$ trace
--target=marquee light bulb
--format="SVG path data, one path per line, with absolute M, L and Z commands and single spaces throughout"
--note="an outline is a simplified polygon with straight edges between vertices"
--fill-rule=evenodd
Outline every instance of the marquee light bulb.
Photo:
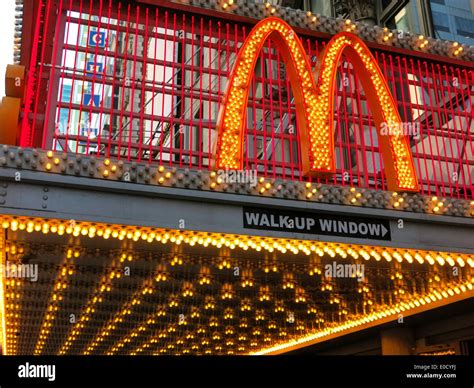
M 297 105 L 297 116 L 302 128 L 302 142 L 309 153 L 303 157 L 303 175 L 326 176 L 335 172 L 334 152 L 333 93 L 336 76 L 337 64 L 343 52 L 362 67 L 361 81 L 365 89 L 374 91 L 374 96 L 371 100 L 372 108 L 378 110 L 376 127 L 381 128 L 381 122 L 401 123 L 397 108 L 375 59 L 362 41 L 351 33 L 342 33 L 333 37 L 321 54 L 319 72 L 315 80 L 312 74 L 312 70 L 303 46 L 290 26 L 280 19 L 271 17 L 258 23 L 250 33 L 240 50 L 231 75 L 224 103 L 219 114 L 218 133 L 215 160 L 215 167 L 219 169 L 242 169 L 243 157 L 243 136 L 247 102 L 250 82 L 262 44 L 267 39 L 272 37 L 283 54 L 285 65 L 293 68 L 295 72 L 290 72 L 290 82 L 293 92 L 303 103 Z M 381 147 L 387 172 L 389 190 L 418 191 L 418 184 L 410 147 L 404 134 L 396 134 L 384 138 L 380 136 Z M 351 31 L 357 27 L 348 19 L 345 23 Z M 260 188 L 260 194 L 264 194 L 265 188 Z M 270 3 L 266 3 L 266 8 L 270 8 Z

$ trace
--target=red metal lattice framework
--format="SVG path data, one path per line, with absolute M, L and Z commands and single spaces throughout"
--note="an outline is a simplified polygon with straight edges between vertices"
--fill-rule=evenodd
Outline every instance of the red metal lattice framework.
M 212 16 L 167 8 L 105 0 L 40 0 L 32 16 L 34 24 L 25 101 L 21 126 L 20 145 L 196 169 L 210 169 L 217 116 L 236 53 L 253 25 L 222 18 L 222 14 Z M 474 173 L 473 123 L 474 75 L 471 64 L 409 55 L 413 53 L 374 47 L 373 52 L 396 100 L 409 137 L 422 194 L 472 199 Z M 297 180 L 302 178 L 298 128 L 291 90 L 279 52 L 268 42 L 260 55 L 252 81 L 247 110 L 247 125 L 244 149 L 245 169 L 258 171 L 261 176 Z M 339 76 L 334 111 L 337 174 L 320 182 L 386 190 L 386 179 L 370 108 L 357 75 L 348 61 L 344 59 L 338 65 Z M 313 65 L 329 37 L 299 35 Z

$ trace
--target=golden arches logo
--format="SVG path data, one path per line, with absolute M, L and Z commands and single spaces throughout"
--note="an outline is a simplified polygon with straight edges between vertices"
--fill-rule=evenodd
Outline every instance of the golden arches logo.
M 359 77 L 372 110 L 378 133 L 379 144 L 383 158 L 388 189 L 395 191 L 418 191 L 418 184 L 410 147 L 406 137 L 402 132 L 401 119 L 387 84 L 374 58 L 365 44 L 355 35 L 345 32 L 339 33 L 331 39 L 319 56 L 315 77 L 313 76 L 308 58 L 300 41 L 291 27 L 281 19 L 270 17 L 259 22 L 250 33 L 239 52 L 230 77 L 224 101 L 220 110 L 217 125 L 218 134 L 215 146 L 215 167 L 219 169 L 243 169 L 243 144 L 246 119 L 246 108 L 251 80 L 258 56 L 266 40 L 270 38 L 276 43 L 286 67 L 294 98 L 301 142 L 300 149 L 304 176 L 324 177 L 335 173 L 334 126 L 333 116 L 337 65 L 343 52 L 348 57 Z M 381 129 L 383 122 L 391 130 L 389 134 L 382 134 Z

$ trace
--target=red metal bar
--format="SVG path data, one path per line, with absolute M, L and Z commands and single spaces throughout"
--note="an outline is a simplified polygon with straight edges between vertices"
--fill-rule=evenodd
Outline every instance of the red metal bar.
M 449 122 L 448 116 L 446 110 L 445 104 L 443 104 L 443 111 L 441 108 L 441 104 L 439 100 L 439 89 L 438 84 L 439 78 L 434 70 L 433 64 L 431 64 L 431 76 L 434 81 L 434 92 L 433 94 L 438 116 L 440 122 Z M 452 175 L 450 169 L 450 164 L 447 159 L 447 151 L 445 145 L 443 148 L 445 167 L 441 171 L 448 170 L 448 177 L 449 193 L 453 193 L 453 189 L 451 181 Z M 448 140 L 452 156 L 453 154 L 450 131 L 445 132 L 448 134 Z M 437 133 L 437 139 L 441 137 L 442 143 L 445 143 L 445 136 L 441 133 Z M 442 174 L 441 176 L 442 182 L 446 182 Z M 447 196 L 446 192 L 444 192 L 443 196 Z M 435 126 L 437 130 L 440 126 Z M 441 154 L 438 156 L 441 157 Z
M 384 170 L 384 161 L 381 152 L 378 153 L 379 159 L 380 172 L 381 186 L 382 190 L 386 190 L 386 186 Z M 379 53 L 377 52 L 375 52 L 375 57 L 378 64 L 379 62 L 379 66 L 380 66 L 380 62 Z M 370 105 L 368 104 L 367 105 L 370 109 Z M 378 138 L 378 143 L 376 144 L 379 144 L 379 140 Z M 382 66 L 380 67 L 384 68 L 384 66 Z M 378 132 L 376 129 L 376 133 L 378 133 Z
M 404 102 L 406 98 L 405 95 L 405 87 L 406 82 L 404 82 L 408 77 L 408 72 L 406 72 L 404 78 L 402 76 L 402 72 L 400 60 L 399 56 L 396 57 L 397 61 L 397 81 L 394 81 L 394 84 L 399 83 L 401 92 L 401 98 Z M 405 122 L 408 118 L 412 119 L 411 112 L 409 113 L 407 110 L 408 107 L 407 104 L 402 104 L 404 109 L 403 116 Z M 419 163 L 419 158 L 416 158 L 418 169 L 418 176 L 421 171 Z M 392 72 L 394 68 L 392 55 L 389 55 L 392 69 Z M 416 135 L 412 138 L 416 148 L 417 143 L 416 139 Z M 393 79 L 395 79 L 395 74 L 393 74 Z M 421 185 L 422 191 L 423 189 L 423 185 Z M 411 98 L 409 98 L 409 99 L 411 103 Z M 410 121 L 413 123 L 413 120 Z M 408 94 L 409 96 L 409 89 Z
M 470 129 L 470 125 L 472 124 L 472 120 L 474 120 L 474 110 L 472 104 L 468 106 L 467 100 L 471 101 L 470 97 L 472 96 L 472 88 L 470 87 L 467 88 L 461 87 L 462 100 L 463 102 L 465 112 L 468 112 L 470 109 L 470 121 L 467 116 L 465 116 L 466 126 L 466 135 L 469 139 L 469 143 L 471 151 L 471 155 L 474 155 L 474 150 L 473 141 Z M 464 68 L 462 72 L 467 85 L 473 84 L 474 78 L 474 73 L 471 69 L 469 72 L 471 76 L 471 82 L 469 82 L 468 73 Z M 471 195 L 471 199 L 474 198 L 473 182 L 471 182 L 470 187 Z M 457 68 L 456 71 L 459 80 L 462 80 L 461 72 L 459 68 Z M 465 89 L 468 96 L 469 97 L 465 97 L 464 93 Z
M 185 105 L 184 87 L 186 76 L 184 65 L 185 60 L 186 56 L 186 44 L 185 40 L 186 32 L 186 16 L 184 13 L 182 16 L 182 24 L 181 29 L 182 33 L 181 48 L 181 79 L 180 86 L 181 90 L 180 105 L 180 123 L 178 132 L 179 136 L 179 166 L 182 167 L 183 157 L 183 147 L 184 119 Z M 173 136 L 169 140 L 173 141 L 175 135 L 173 132 Z
M 254 129 L 253 138 L 253 154 L 254 158 L 256 156 L 258 152 L 257 135 L 257 106 L 256 108 L 257 101 L 257 97 L 256 92 L 257 94 L 256 78 L 254 73 L 254 77 L 252 77 L 252 95 L 253 105 L 252 109 L 253 117 L 253 131 Z M 249 158 L 248 153 L 247 151 L 246 159 L 246 163 L 247 169 L 255 168 L 256 169 L 257 167 L 253 165 L 251 167 L 249 164 Z M 247 135 L 247 139 L 251 138 Z M 249 143 L 249 141 L 246 142 Z
M 286 77 L 286 94 L 287 104 L 286 111 L 289 118 L 289 122 L 291 130 L 289 133 L 289 145 L 290 163 L 291 179 L 294 180 L 295 176 L 294 155 L 293 146 L 296 123 L 293 123 L 292 117 L 291 106 L 291 101 L 290 103 L 292 97 L 291 90 L 289 82 L 289 77 Z
M 166 79 L 166 66 L 164 63 L 163 68 L 163 83 L 161 89 L 161 117 L 165 117 L 165 93 L 164 91 Z M 161 120 L 160 129 L 160 163 L 163 163 L 163 143 L 164 139 L 163 137 L 165 126 L 164 120 Z M 165 56 L 165 64 L 167 59 L 166 52 L 167 42 L 168 22 L 168 10 L 165 13 L 165 38 L 164 40 L 165 48 L 164 52 Z M 174 60 L 171 71 L 171 79 L 172 85 L 174 82 Z M 174 53 L 176 41 L 176 34 L 173 34 L 173 56 L 174 58 Z M 173 19 L 173 24 L 176 25 L 176 14 Z M 174 94 L 171 97 L 171 103 L 174 104 Z M 169 130 L 171 134 L 172 123 L 170 123 Z M 150 159 L 151 157 L 151 149 L 152 145 L 150 143 Z M 156 66 L 156 57 L 153 65 Z M 171 119 L 173 119 L 174 114 L 171 114 Z M 155 33 L 158 28 L 156 25 Z M 169 162 L 171 164 L 171 158 Z M 156 34 L 155 37 L 156 40 Z
M 436 150 L 437 162 L 434 166 L 434 170 L 438 165 L 441 178 L 438 180 L 435 174 L 436 189 L 437 195 L 445 195 L 446 191 L 444 185 L 442 177 L 442 165 L 439 148 L 438 137 L 435 133 L 434 137 L 436 140 Z M 428 105 L 433 117 L 435 117 L 435 112 L 434 103 L 430 92 L 429 97 L 429 105 Z M 424 67 L 425 67 L 423 75 L 420 78 L 422 85 L 423 89 L 423 76 L 429 77 L 426 62 L 424 62 Z M 419 59 L 418 61 L 419 71 L 421 72 L 422 70 Z M 431 155 L 433 155 L 432 147 L 430 141 Z M 439 188 L 439 182 L 441 182 L 441 188 Z M 437 110 L 439 108 L 436 106 Z M 424 96 L 424 93 L 421 95 Z M 439 114 L 438 117 L 439 120 Z
M 191 93 L 190 104 L 190 123 L 189 132 L 189 138 L 188 145 L 189 143 L 190 157 L 188 163 L 190 167 L 192 165 L 193 145 L 193 127 L 194 111 L 193 98 Z M 194 83 L 194 61 L 195 53 L 194 49 L 195 45 L 194 46 L 195 39 L 193 39 L 191 45 L 191 61 L 190 84 L 192 90 Z M 191 18 L 191 36 L 195 38 L 194 19 L 195 21 L 194 15 Z
M 280 120 L 279 119 L 280 125 L 280 134 L 279 138 L 281 151 L 281 159 L 283 163 L 283 170 L 282 175 L 284 180 L 286 177 L 286 162 L 284 144 L 284 139 L 283 135 L 284 131 L 283 114 L 282 93 L 281 72 L 280 68 L 281 64 L 280 54 L 278 52 L 277 67 L 278 89 L 279 112 Z
M 32 137 L 31 128 L 29 124 L 29 116 L 33 102 L 33 90 L 35 82 L 40 82 L 38 79 L 39 76 L 36 70 L 38 52 L 40 35 L 40 26 L 42 23 L 41 14 L 43 6 L 43 0 L 39 0 L 39 6 L 38 4 L 33 40 L 31 56 L 28 73 L 27 74 L 26 85 L 25 100 L 23 114 L 23 118 L 20 137 L 20 146 L 26 147 L 31 146 Z
M 273 107 L 273 65 L 274 63 L 270 56 L 268 58 L 268 71 L 270 80 L 269 89 L 270 106 L 271 128 L 271 132 L 270 137 L 271 135 L 272 163 L 272 175 L 274 179 L 276 175 L 275 168 L 276 170 L 275 161 L 276 157 L 275 152 L 275 119 Z M 271 55 L 271 43 L 269 39 L 268 41 L 267 50 L 267 54 Z M 267 148 L 265 143 L 265 150 Z
M 133 50 L 133 64 L 132 77 L 136 77 L 137 65 L 137 60 L 138 38 L 138 31 L 139 21 L 140 7 L 136 5 L 135 12 L 135 32 L 134 37 L 135 35 Z M 133 126 L 133 118 L 130 114 L 129 123 L 128 141 L 127 156 L 127 160 L 130 161 L 131 159 L 131 153 L 130 144 L 132 140 Z M 134 108 L 135 96 L 135 83 L 133 81 L 131 91 L 131 100 L 130 104 L 131 108 L 132 112 Z
M 103 82 L 99 81 L 101 84 L 101 101 L 99 117 L 98 139 L 97 148 L 97 155 L 101 155 L 101 140 L 103 128 L 103 123 L 105 104 L 105 90 L 106 86 Z M 111 32 L 110 27 L 110 22 L 111 14 L 112 2 L 113 1 L 109 0 L 108 4 L 108 8 L 107 17 L 108 23 L 106 23 L 106 36 L 105 45 L 107 49 L 109 48 Z M 107 64 L 109 56 L 105 54 L 104 60 L 103 71 L 103 75 L 105 75 L 107 71 Z M 110 122 L 109 124 L 109 134 L 110 132 Z M 111 105 L 113 105 L 113 101 L 111 101 Z M 112 97 L 113 95 L 113 89 L 112 91 Z M 98 44 L 97 46 L 98 50 Z
M 94 66 L 93 71 L 93 77 L 91 85 L 91 103 L 89 107 L 88 130 L 87 140 L 86 145 L 86 154 L 89 154 L 90 142 L 91 131 L 92 119 L 92 112 L 93 98 L 95 94 L 95 85 L 97 74 L 97 56 L 98 44 L 96 44 L 94 52 L 94 57 L 93 61 Z M 97 33 L 100 34 L 101 24 L 102 18 L 103 2 L 104 1 L 100 0 L 99 11 L 99 21 L 97 29 Z M 87 67 L 87 56 L 86 54 L 85 63 L 85 67 Z M 103 101 L 101 99 L 100 103 L 101 107 L 103 105 Z M 100 125 L 96 132 L 99 133 L 100 130 Z M 91 19 L 89 15 L 89 22 Z M 84 71 L 84 75 L 87 73 Z
M 199 51 L 199 102 L 201 105 L 201 109 L 199 109 L 199 119 L 198 142 L 198 147 L 197 145 L 198 153 L 198 163 L 199 169 L 202 169 L 203 151 L 203 119 L 204 107 L 202 106 L 203 102 L 203 81 L 204 71 L 203 73 L 204 49 L 203 39 L 204 29 L 203 27 L 204 21 L 202 17 L 200 18 L 199 29 L 200 44 Z
M 433 151 L 432 146 L 430 140 L 429 145 L 430 152 L 431 158 L 430 156 L 431 162 L 431 166 L 433 170 L 433 177 L 435 188 L 436 195 L 440 195 L 439 194 L 438 186 L 436 184 L 437 180 L 436 176 L 437 176 L 436 168 L 433 156 Z M 421 72 L 420 64 L 418 61 L 418 77 L 420 81 L 421 93 L 422 100 L 423 102 L 423 106 L 427 107 L 427 106 L 424 95 L 423 84 L 423 76 Z M 425 113 L 425 122 L 427 126 L 428 127 L 429 127 L 429 123 L 427 119 L 428 117 L 426 113 L 428 113 L 428 109 L 424 109 Z M 430 184 L 429 194 L 431 194 L 431 188 L 432 184 Z M 413 64 L 414 60 L 412 63 L 412 70 L 413 68 Z M 425 151 L 423 147 L 423 153 L 425 153 Z M 424 142 L 423 143 L 422 143 L 424 148 Z
M 73 73 L 73 76 L 71 84 L 71 93 L 69 101 L 68 116 L 67 124 L 66 129 L 66 136 L 65 140 L 66 150 L 69 150 L 69 145 L 68 138 L 71 120 L 71 106 L 73 102 L 74 91 L 75 81 L 75 73 Z M 74 55 L 74 68 L 77 68 L 77 58 L 78 54 L 77 50 L 75 50 Z M 79 45 L 79 34 L 78 32 L 76 39 L 76 49 Z M 80 13 L 80 18 L 82 18 L 82 0 L 80 2 L 80 8 L 79 15 Z M 82 93 L 81 95 L 81 106 L 83 101 L 82 98 Z M 77 24 L 77 28 L 79 29 L 81 25 Z M 78 120 L 78 124 L 80 125 L 80 120 Z M 67 55 L 65 51 L 64 55 Z M 76 148 L 76 152 L 77 154 L 77 150 Z
M 60 113 L 60 109 L 57 109 L 56 116 L 56 121 L 54 127 L 53 142 L 52 147 L 55 151 L 57 144 L 57 138 L 58 132 L 61 127 L 59 121 Z M 50 114 L 45 119 L 45 125 L 43 131 L 43 142 L 42 146 L 49 149 L 50 145 L 47 140 L 50 135 L 48 133 L 49 127 L 48 122 Z M 59 92 L 59 101 L 62 101 L 64 80 L 64 74 L 62 71 L 59 75 L 59 80 L 58 84 Z M 67 42 L 69 38 L 70 17 L 71 13 L 68 13 L 68 19 L 66 23 L 66 27 L 65 40 Z M 50 100 L 53 90 L 52 84 L 53 80 L 53 72 L 50 79 L 51 82 L 50 85 L 48 101 L 48 106 L 53 104 Z M 63 54 L 61 61 L 62 65 L 63 69 L 65 65 L 66 55 Z M 45 111 L 52 114 L 53 110 L 51 107 Z M 58 16 L 58 24 L 61 19 L 62 11 Z M 66 145 L 66 149 L 63 151 L 68 151 L 67 142 Z M 53 62 L 52 71 L 54 71 L 54 60 Z M 63 27 L 57 26 L 58 30 Z M 73 0 L 70 0 L 70 7 Z M 56 39 L 56 43 L 60 40 Z
M 343 140 L 341 120 L 341 114 L 339 108 L 340 105 L 338 100 L 340 93 L 342 100 L 342 95 L 339 91 L 339 86 L 337 86 L 337 90 L 335 96 L 336 100 L 335 104 L 336 108 L 337 133 L 337 139 L 339 139 L 339 148 L 340 162 L 340 166 L 342 177 L 342 182 L 341 180 L 342 185 L 346 185 L 346 170 L 344 158 L 343 152 L 344 154 Z M 340 67 L 340 64 L 337 65 Z M 334 142 L 337 144 L 337 141 Z
M 265 109 L 265 86 L 266 88 L 265 79 L 265 63 L 266 61 L 264 53 L 264 49 L 263 48 L 260 56 L 261 68 L 262 85 L 261 83 L 262 97 L 262 106 L 263 104 L 262 113 L 261 123 L 263 134 L 263 141 L 262 145 L 263 149 L 263 158 L 264 174 L 267 178 L 268 165 L 267 167 L 267 151 L 266 153 L 267 145 L 267 132 L 266 117 L 267 117 Z M 254 157 L 256 158 L 256 154 Z
M 208 120 L 209 124 L 207 128 L 208 128 L 208 153 L 207 157 L 209 162 L 212 157 L 212 128 L 210 119 L 212 115 L 212 109 L 213 103 L 211 99 L 212 79 L 212 64 L 211 60 L 212 56 L 212 30 L 213 32 L 212 24 L 212 20 L 209 20 L 208 27 L 208 59 L 209 63 L 208 80 Z M 212 169 L 211 168 L 211 163 L 208 163 L 208 170 Z
M 447 108 L 446 93 L 439 67 L 436 69 L 437 88 L 439 92 L 434 95 L 439 96 L 439 100 L 437 101 L 438 107 L 442 102 L 443 110 L 443 115 L 446 123 L 447 131 L 442 133 L 441 136 L 445 139 L 445 133 L 447 133 L 448 140 L 449 144 L 449 148 L 452 157 L 455 157 L 452 142 L 454 135 L 456 134 L 455 140 L 459 155 L 459 148 L 457 136 L 456 131 L 452 132 L 454 131 L 449 130 L 449 114 Z M 449 192 L 453 195 L 458 195 L 459 191 L 458 178 L 453 182 L 454 172 L 455 164 L 449 163 L 447 161 L 448 176 L 448 180 L 450 189 Z M 431 68 L 433 74 L 435 73 L 435 69 L 433 64 Z M 445 156 L 447 156 L 446 147 L 445 148 Z M 452 172 L 450 166 L 452 166 Z
M 425 169 L 425 173 L 426 175 L 424 179 L 427 183 L 427 189 L 429 196 L 431 193 L 431 186 L 430 177 L 427 160 L 426 158 L 423 158 Z M 425 148 L 423 140 L 423 127 L 421 121 L 420 124 L 420 132 L 419 136 L 420 136 L 423 153 L 425 152 Z M 416 75 L 414 69 L 414 62 L 410 60 L 411 70 L 410 74 L 415 77 L 416 77 Z M 418 160 L 420 159 L 418 153 L 419 155 L 418 147 L 418 143 L 416 143 L 416 156 Z M 407 75 L 408 73 L 407 62 L 406 58 L 403 58 L 404 62 L 405 69 L 407 69 Z M 418 105 L 418 93 L 415 88 L 415 97 L 417 105 Z M 413 109 L 412 107 L 412 115 L 414 114 Z M 424 187 L 424 185 L 421 186 Z
M 155 107 L 156 89 L 155 91 L 156 79 L 156 69 L 157 47 L 158 16 L 159 11 L 158 8 L 155 8 L 154 35 L 153 33 L 154 46 L 153 67 L 153 81 L 151 95 L 151 113 L 150 128 L 148 154 L 149 152 L 149 163 L 151 163 L 153 155 L 152 150 L 154 136 L 155 130 L 154 125 Z M 167 43 L 166 39 L 167 35 L 168 21 L 168 14 L 166 11 L 165 20 L 165 26 L 164 55 L 166 60 L 167 48 Z M 163 160 L 162 155 L 162 142 L 163 122 L 161 122 L 160 127 L 160 139 L 159 143 L 160 147 L 159 158 L 159 162 L 161 165 Z M 163 73 L 162 80 L 163 78 L 162 90 L 163 90 L 166 78 L 166 68 L 167 67 L 163 66 Z M 161 115 L 164 116 L 164 93 L 162 93 Z
M 140 114 L 139 127 L 139 142 L 140 146 L 138 152 L 138 161 L 141 161 L 142 155 L 143 138 L 144 132 L 143 121 L 144 121 L 143 117 L 145 108 L 146 100 L 146 96 L 144 86 L 145 88 L 145 80 L 147 76 L 147 66 L 146 61 L 142 61 L 142 72 L 141 77 L 142 77 L 141 100 Z M 145 30 L 144 49 L 144 53 L 143 57 L 147 59 L 148 53 L 148 43 L 149 45 L 148 36 L 149 10 L 148 7 L 145 10 L 146 15 L 145 18 Z
M 127 69 L 127 65 L 128 61 L 127 61 L 129 42 L 130 41 L 129 37 L 130 15 L 131 5 L 129 4 L 127 8 L 127 23 L 126 21 L 127 29 L 125 38 L 126 44 L 125 53 L 125 57 L 123 72 L 123 79 L 121 87 L 121 94 L 122 98 L 121 105 L 119 120 L 118 136 L 119 136 L 118 146 L 118 150 L 117 155 L 120 160 L 122 143 L 124 109 L 125 99 L 125 91 L 128 86 Z
M 365 136 L 363 123 L 362 116 L 361 98 L 360 92 L 361 88 L 358 77 L 353 68 L 352 68 L 350 72 L 350 88 L 357 91 L 357 107 L 358 115 L 357 113 L 358 123 L 358 131 L 361 141 L 363 155 L 362 160 L 363 165 L 364 183 L 367 184 L 368 182 L 368 177 L 367 152 L 365 141 Z M 359 188 L 361 185 L 361 180 L 359 174 Z M 354 81 L 354 85 L 352 85 L 352 78 Z M 355 116 L 353 111 L 353 117 Z M 354 122 L 354 128 L 356 125 Z M 358 172 L 360 170 L 358 167 Z M 354 107 L 354 101 L 353 104 Z
M 42 90 L 41 86 L 43 79 L 42 80 L 43 70 L 43 65 L 45 62 L 45 50 L 46 48 L 45 39 L 48 34 L 49 20 L 50 12 L 51 5 L 50 0 L 47 0 L 45 8 L 45 18 L 43 30 L 43 34 L 41 38 L 41 51 L 39 68 L 36 85 L 36 96 L 39 96 Z M 35 137 L 35 133 L 37 121 L 38 107 L 40 100 L 38 97 L 34 102 L 33 115 L 31 129 L 31 136 L 32 142 Z M 49 31 L 49 34 L 52 34 L 52 31 Z
M 465 140 L 462 131 L 458 130 L 456 116 L 454 112 L 453 103 L 453 99 L 458 95 L 454 93 L 454 98 L 451 91 L 451 87 L 446 66 L 444 66 L 444 71 L 445 79 L 447 87 L 447 97 L 449 101 L 450 109 L 450 113 L 452 118 L 454 130 L 454 134 L 456 145 L 457 154 L 459 159 L 458 165 L 460 168 L 460 172 L 463 178 L 463 182 L 462 186 L 464 187 L 467 180 L 464 171 L 462 167 L 462 150 L 459 145 L 460 137 L 462 144 L 465 144 Z M 453 176 L 455 183 L 456 188 L 455 193 L 459 199 L 461 198 L 460 191 L 460 182 L 459 184 L 460 177 L 458 172 L 455 180 Z M 443 90 L 442 96 L 445 96 L 445 88 L 442 81 L 441 86 Z M 471 178 L 469 169 L 468 168 L 469 178 L 469 182 L 471 182 Z M 454 170 L 456 169 L 456 163 L 452 166 Z M 438 66 L 438 71 L 441 75 L 441 69 Z M 457 172 L 453 170 L 453 174 Z
M 109 120 L 109 128 L 107 148 L 107 152 L 106 156 L 110 158 L 111 150 L 111 145 L 113 130 L 113 119 L 114 101 L 115 85 L 116 77 L 114 77 L 112 83 L 112 95 L 110 107 Z M 115 75 L 117 72 L 117 55 L 119 48 L 119 34 L 118 27 L 119 23 L 117 23 L 117 28 L 115 31 L 115 37 L 116 41 L 114 53 L 114 63 L 113 74 Z M 121 17 L 121 3 L 119 3 L 118 8 L 118 13 L 117 20 L 121 20 L 120 15 Z
M 354 96 L 351 94 L 349 98 L 351 99 L 351 113 L 352 125 L 353 131 L 354 145 L 359 146 L 358 138 L 361 128 L 357 126 L 355 118 L 355 107 Z M 360 187 L 361 185 L 361 176 L 360 171 L 364 162 L 359 161 L 359 152 L 355 152 L 355 156 L 357 179 L 357 186 Z M 349 89 L 352 89 L 352 77 L 351 70 L 348 65 L 346 71 L 347 71 L 348 83 Z
M 91 28 L 90 24 L 92 8 L 92 0 L 89 0 L 89 7 L 87 29 L 87 38 L 89 41 L 90 31 L 90 27 Z M 82 86 L 80 95 L 81 97 L 81 101 L 84 101 L 85 97 L 85 82 L 86 84 L 85 77 L 85 71 L 83 71 L 82 76 Z M 78 122 L 79 124 L 78 130 L 82 129 L 82 115 L 83 107 L 85 107 L 85 103 L 80 106 Z M 84 59 L 84 65 L 86 66 L 88 54 L 89 45 L 87 45 L 85 54 Z M 92 88 L 91 93 L 90 105 L 94 104 L 94 92 Z M 79 142 L 77 140 L 76 143 L 75 152 L 78 153 Z M 87 123 L 88 127 L 88 132 L 90 132 L 90 122 Z

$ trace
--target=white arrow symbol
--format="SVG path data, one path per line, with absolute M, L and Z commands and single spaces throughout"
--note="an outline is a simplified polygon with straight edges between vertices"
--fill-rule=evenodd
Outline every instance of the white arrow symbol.
M 388 229 L 384 227 L 386 226 L 382 225 L 381 224 L 382 230 L 382 237 L 383 237 L 388 233 Z

